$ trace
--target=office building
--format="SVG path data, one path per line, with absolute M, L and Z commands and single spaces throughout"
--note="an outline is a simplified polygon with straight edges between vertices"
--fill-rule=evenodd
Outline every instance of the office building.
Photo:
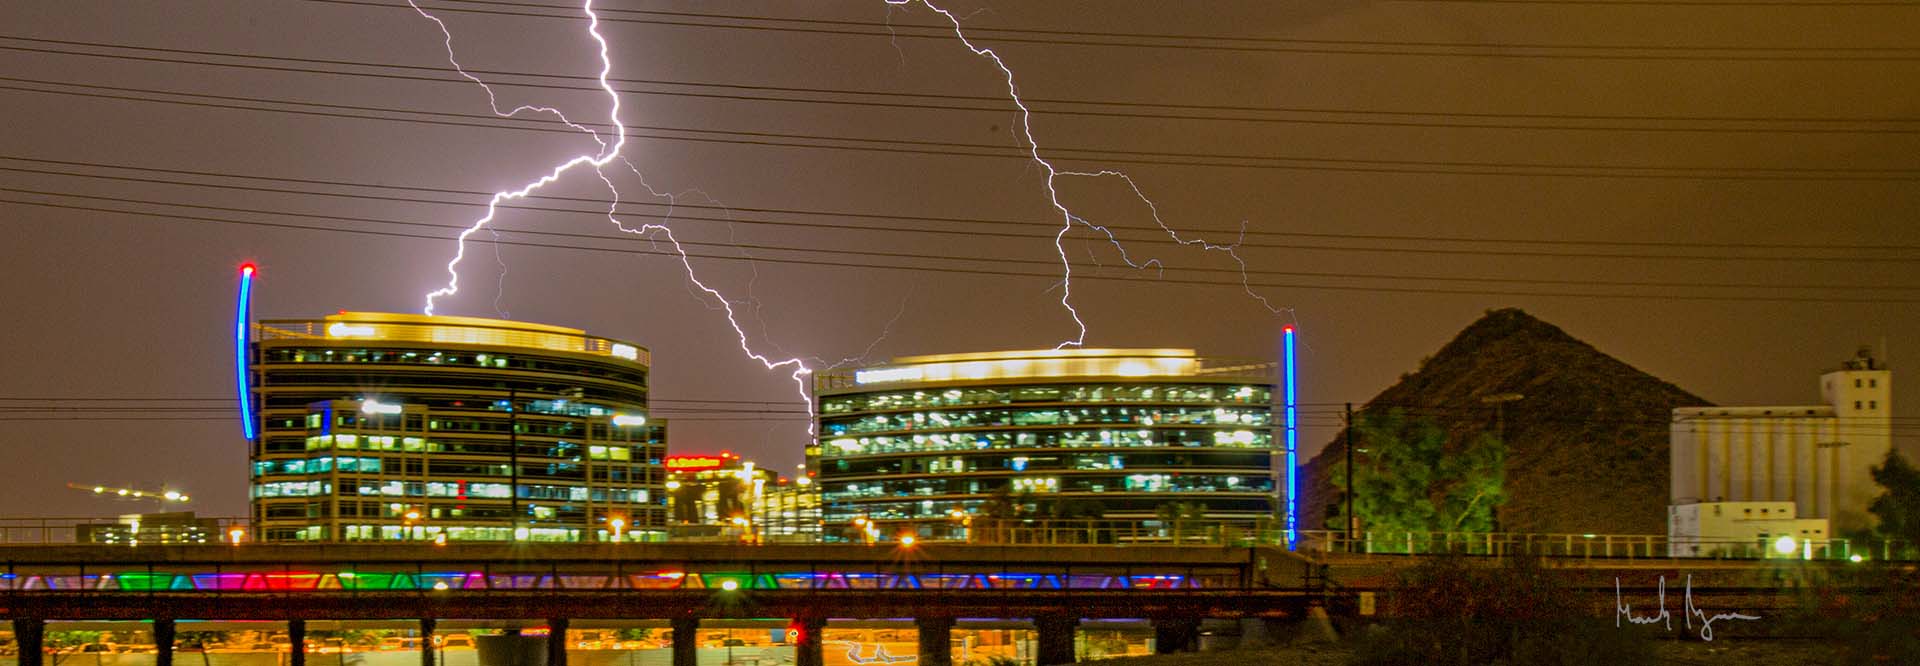
M 809 465 L 820 488 L 825 539 L 852 538 L 876 525 L 878 538 L 964 538 L 969 517 L 1098 519 L 1109 525 L 1156 525 L 1176 505 L 1184 518 L 1271 525 L 1282 505 L 1274 428 L 1275 363 L 1206 358 L 1184 349 L 1061 349 L 906 357 L 876 366 L 816 375 L 819 445 L 809 450 Z
M 254 325 L 242 387 L 252 419 L 252 511 L 258 539 L 268 541 L 587 541 L 658 538 L 666 522 L 663 469 L 666 424 L 647 420 L 649 354 L 639 346 L 562 327 L 482 318 L 346 312 L 319 318 L 266 320 Z

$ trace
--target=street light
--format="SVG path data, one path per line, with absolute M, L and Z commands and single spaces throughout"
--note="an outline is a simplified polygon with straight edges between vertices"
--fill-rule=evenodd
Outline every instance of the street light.
M 609 521 L 612 530 L 611 539 L 617 543 L 621 541 L 625 530 L 626 520 L 621 517 L 615 517 Z
M 245 530 L 241 527 L 235 526 L 228 530 L 227 535 L 232 545 L 239 546 L 241 543 L 245 534 Z

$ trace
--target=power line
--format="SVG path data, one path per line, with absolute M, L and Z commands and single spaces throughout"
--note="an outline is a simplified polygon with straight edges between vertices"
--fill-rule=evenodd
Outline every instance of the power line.
M 1581 252 L 1557 252 L 1444 248 L 1363 247 L 1350 246 L 1246 243 L 1240 247 L 1300 250 L 1484 256 L 1513 256 L 1602 259 L 1734 261 L 1796 261 L 1874 263 L 1913 263 L 1920 258 L 1868 256 L 1806 256 L 1696 255 Z M 489 197 L 491 193 L 480 191 L 310 179 L 301 179 L 215 172 L 182 170 L 20 157 L 0 154 L 0 159 L 55 165 L 300 184 L 423 192 Z M 172 180 L 13 167 L 0 167 L 4 171 L 193 187 L 410 203 L 461 206 L 482 205 L 476 203 L 358 193 L 331 192 Z M 605 206 L 605 199 L 546 195 L 533 195 L 526 198 L 589 203 Z M 605 210 L 585 211 L 506 205 L 501 208 L 589 214 L 604 218 Z M 829 226 L 804 223 L 778 223 L 743 220 L 688 217 L 688 219 L 788 226 Z M 1150 239 L 1122 238 L 1130 242 L 1154 242 Z M 877 231 L 882 229 L 855 226 L 851 229 Z M 1004 235 L 969 231 L 966 235 Z M 1014 234 L 1005 237 L 1032 238 L 1037 236 Z M 943 233 L 936 230 L 914 230 L 920 233 Z M 658 207 L 662 205 L 635 203 L 631 205 Z M 1146 230 L 1164 232 L 1157 228 L 1141 227 Z
M 1049 105 L 1158 109 L 1223 112 L 1321 114 L 1531 120 L 1782 123 L 1920 123 L 1916 117 L 1861 117 L 1573 114 L 1414 111 L 1312 107 L 1287 107 L 1045 98 L 1022 95 L 1022 99 L 1039 114 L 1107 115 L 1089 112 L 1048 109 Z M 433 77 L 229 63 L 51 49 L 4 46 L 6 50 L 139 61 L 433 82 L 468 86 L 468 81 L 458 78 L 460 70 L 444 66 L 426 66 L 352 60 L 303 58 L 222 51 L 133 46 L 110 43 L 0 35 L 0 39 L 37 43 L 145 52 L 440 73 L 447 76 Z M 954 110 L 953 102 L 966 101 L 990 104 L 992 108 L 969 108 L 961 110 L 1014 112 L 1007 97 L 1000 96 L 732 84 L 610 77 L 610 83 L 692 87 L 771 92 L 940 100 L 938 105 L 911 105 L 915 108 Z M 497 82 L 515 86 L 603 93 L 597 76 L 468 68 L 467 74 L 578 81 L 582 85 L 557 85 L 519 81 Z M 616 88 L 620 92 L 632 94 L 711 96 L 732 99 L 857 104 L 887 107 L 892 104 L 742 96 L 695 95 L 690 93 Z M 1149 117 L 1212 119 L 1216 116 L 1144 116 Z
M 1214 44 L 1173 43 L 1095 38 L 1066 39 L 1062 38 L 1004 36 L 989 38 L 998 43 L 1240 53 L 1538 59 L 1578 59 L 1644 61 L 1692 60 L 1699 61 L 1901 61 L 1920 60 L 1920 55 L 1836 55 L 1733 53 L 1699 54 L 1664 52 L 1645 54 L 1563 52 L 1578 49 L 1646 49 L 1642 47 L 1563 46 L 1489 43 L 1485 44 L 1449 44 L 1387 41 L 1351 42 L 1355 45 L 1372 45 L 1373 49 L 1236 43 Z M 633 24 L 669 27 L 848 36 L 955 40 L 950 28 L 944 34 L 839 28 L 736 24 L 678 20 L 602 17 L 600 23 Z M 583 15 L 562 15 L 523 11 L 433 6 L 431 11 L 575 21 L 586 20 Z M 410 6 L 358 0 L 306 0 L 315 3 L 414 11 Z M 1446 48 L 1502 49 L 1485 51 L 1435 50 L 1435 46 Z M 1542 53 L 1510 53 L 1503 49 L 1551 51 Z M 1908 51 L 1913 49 L 1894 47 L 1882 51 Z M 782 19 L 751 19 L 770 23 Z
M 1920 181 L 1920 168 L 1661 166 L 1615 165 L 1307 157 L 1049 147 L 1044 150 L 1056 159 L 1139 165 L 1353 173 L 1650 179 L 1795 181 Z M 737 130 L 718 130 L 634 125 L 627 128 L 701 135 L 681 136 L 627 132 L 628 137 L 658 140 L 750 146 L 1005 159 L 1027 161 L 1033 158 L 1020 147 L 954 142 L 853 137 Z M 556 126 L 521 126 L 362 115 L 40 89 L 0 85 L 5 90 L 213 108 L 453 126 L 550 132 L 562 131 Z M 348 107 L 373 111 L 461 117 L 474 115 L 369 107 Z M 306 104 L 265 99 L 267 103 Z M 554 123 L 558 121 L 521 120 L 532 123 Z M 164 93 L 185 96 L 189 93 Z
M 1396 3 L 1449 4 L 1488 4 L 1553 5 L 1579 7 L 1603 6 L 1612 7 L 1767 7 L 1792 8 L 1853 7 L 1890 7 L 1915 8 L 1915 4 L 1908 0 L 1386 0 Z
M 1765 47 L 1674 45 L 1581 45 L 1526 43 L 1483 43 L 1361 40 L 1344 40 L 1213 35 L 978 27 L 965 27 L 967 35 L 990 38 L 995 34 L 1081 36 L 1144 39 L 1205 40 L 1262 44 L 1307 44 L 1484 48 L 1701 50 L 1748 51 L 1784 50 L 1825 51 L 1896 51 L 1915 50 L 1911 47 Z M 868 27 L 892 30 L 905 29 L 934 30 L 942 37 L 953 39 L 952 25 L 907 25 L 866 21 L 814 19 L 612 8 L 594 8 L 597 15 L 640 15 Z M 438 0 L 443 3 L 520 7 L 579 12 L 580 6 L 557 5 L 499 0 Z
M 1803 249 L 1857 249 L 1912 250 L 1920 247 L 1912 245 L 1832 245 L 1741 243 L 1669 243 L 1654 241 L 1579 241 L 1421 236 L 1372 235 L 1220 230 L 1196 230 L 1197 233 L 1238 233 L 1251 236 L 1275 236 L 1459 242 L 1485 242 L 1566 245 L 1664 246 Z M 849 217 L 860 217 L 948 223 L 1007 224 L 1034 225 L 1058 228 L 1054 222 L 990 220 L 948 217 L 887 215 L 860 212 L 730 207 L 683 203 L 675 203 L 674 207 Z M 104 89 L 115 89 L 156 94 L 188 95 L 209 98 L 259 101 L 268 103 L 297 104 L 321 107 L 378 110 L 406 113 L 445 115 L 493 120 L 505 120 L 497 116 L 474 114 L 451 114 L 400 109 L 383 109 L 311 102 L 204 95 L 167 91 L 86 85 L 0 76 L 0 80 Z M 1105 225 L 1113 229 L 1134 229 L 1158 232 L 1163 230 L 1156 227 L 1116 225 Z M 514 118 L 519 122 L 541 122 L 559 124 L 557 120 Z M 891 230 L 871 227 L 848 227 L 865 230 Z M 383 120 L 403 121 L 407 119 L 379 118 Z M 579 134 L 568 127 L 567 134 Z M 926 233 L 940 233 L 936 230 L 922 230 Z M 160 101 L 142 98 L 138 101 Z
M 1544 292 L 1280 283 L 1247 281 L 1242 282 L 1170 278 L 1146 279 L 1083 274 L 1080 279 L 1142 283 L 1193 285 L 1247 289 L 1257 287 L 1272 288 L 1417 294 L 1682 301 L 1777 302 L 1871 304 L 1920 303 L 1920 299 L 1770 296 L 1718 296 L 1662 293 L 1644 294 L 1574 292 Z M 876 269 L 1058 280 L 1057 274 L 942 267 L 873 264 L 848 264 L 843 262 L 794 259 L 759 259 L 734 256 L 685 253 L 688 258 L 814 266 L 866 270 Z M 91 212 L 98 212 L 338 233 L 446 241 L 446 237 L 356 229 L 336 229 L 137 211 L 0 199 L 4 203 Z M 682 254 L 665 251 L 629 250 L 602 247 L 487 240 L 502 245 L 592 251 L 632 255 L 652 255 L 679 258 Z
M 1317 277 L 1382 279 L 1416 281 L 1591 286 L 1791 289 L 1816 290 L 1916 291 L 1920 286 L 1884 285 L 1675 282 L 1568 279 L 1488 278 L 1368 273 L 1364 274 L 1227 268 L 1205 268 L 1162 266 L 1165 270 L 1244 275 L 1266 275 L 1296 277 Z M 0 187 L 0 192 L 8 192 L 128 203 L 317 219 L 348 221 L 460 231 L 466 226 L 356 216 L 320 215 L 261 209 L 209 206 L 161 201 Z M 982 261 L 976 258 L 916 253 L 756 244 L 736 242 L 704 242 L 682 240 L 680 245 L 754 250 L 803 252 L 914 259 L 932 259 L 956 261 Z M 608 235 L 512 229 L 496 229 L 503 233 L 596 240 L 620 240 L 638 243 L 651 243 L 656 241 L 630 234 Z M 996 264 L 1020 264 L 1053 267 L 1061 264 L 1051 259 L 1033 260 L 997 257 L 990 261 Z M 594 215 L 605 220 L 605 212 L 566 211 Z M 1077 268 L 1101 268 L 1096 264 L 1077 264 Z M 1048 236 L 1024 236 L 1020 238 L 1052 238 Z M 298 227 L 305 229 L 331 229 L 312 227 Z M 1131 242 L 1150 242 L 1130 238 Z

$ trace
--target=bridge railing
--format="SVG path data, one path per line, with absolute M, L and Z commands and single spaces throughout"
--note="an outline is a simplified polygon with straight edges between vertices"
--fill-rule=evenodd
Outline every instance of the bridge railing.
M 1554 557 L 1652 559 L 1675 558 L 1860 560 L 1920 560 L 1920 548 L 1903 540 L 1794 539 L 1790 554 L 1776 541 L 1673 538 L 1663 534 L 1615 534 L 1366 531 L 1350 536 L 1335 530 L 1300 530 L 1296 551 L 1384 556 L 1453 553 L 1501 557 L 1519 555 Z M 1287 546 L 1287 535 L 1277 521 L 1147 520 L 1135 519 L 973 519 L 963 524 L 944 524 L 918 538 L 923 541 L 998 546 L 1181 546 L 1206 547 Z M 151 516 L 146 524 L 102 518 L 0 518 L 0 546 L 65 544 L 109 546 L 217 544 L 231 542 L 237 534 L 242 543 L 252 544 L 258 536 L 247 517 L 183 518 L 156 523 Z M 883 542 L 897 542 L 899 535 L 889 535 Z M 357 543 L 396 543 L 387 541 L 353 541 Z M 842 539 L 838 543 L 861 543 Z
M 248 517 L 198 517 L 183 513 L 169 518 L 167 514 L 148 514 L 146 522 L 94 517 L 0 518 L 0 545 L 133 545 L 215 544 L 231 541 L 235 529 L 242 540 L 253 540 L 255 533 Z
M 1769 539 L 1706 539 L 1640 534 L 1601 534 L 1377 531 L 1356 533 L 1352 538 L 1339 531 L 1302 531 L 1298 549 L 1307 552 L 1377 555 L 1423 555 L 1449 553 L 1502 557 L 1522 555 L 1552 557 L 1648 559 L 1687 558 L 1728 559 L 1887 560 L 1911 561 L 1917 558 L 1913 544 L 1901 540 L 1793 539 L 1783 544 L 1777 536 Z
M 597 558 L 588 560 L 377 560 L 329 559 L 325 561 L 248 562 L 220 561 L 7 562 L 0 566 L 0 595 L 51 593 L 301 593 L 557 591 L 686 590 L 724 592 L 760 590 L 928 590 L 1233 590 L 1251 586 L 1245 565 L 1163 563 L 1130 565 L 1035 563 L 1008 564 L 894 561 L 884 562 L 821 561 L 817 562 L 637 561 Z

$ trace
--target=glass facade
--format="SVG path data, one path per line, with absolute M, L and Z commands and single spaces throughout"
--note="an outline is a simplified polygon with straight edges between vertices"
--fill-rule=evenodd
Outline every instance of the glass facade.
M 646 420 L 648 357 L 638 346 L 589 336 L 572 329 L 487 319 L 343 312 L 317 320 L 266 320 L 255 326 L 250 353 L 251 388 L 260 421 L 251 456 L 253 520 L 264 541 L 424 540 L 429 541 L 591 541 L 658 537 L 666 522 L 664 482 L 665 423 Z
M 882 539 L 910 533 L 920 538 L 958 538 L 971 517 L 1031 519 L 1068 518 L 1140 525 L 1158 522 L 1171 505 L 1180 504 L 1184 517 L 1253 522 L 1276 518 L 1280 489 L 1275 472 L 1274 364 L 1202 358 L 1187 350 L 1052 350 L 903 358 L 878 367 L 823 374 L 816 379 L 819 443 L 808 455 L 821 493 L 825 538 L 833 539 L 878 524 Z

